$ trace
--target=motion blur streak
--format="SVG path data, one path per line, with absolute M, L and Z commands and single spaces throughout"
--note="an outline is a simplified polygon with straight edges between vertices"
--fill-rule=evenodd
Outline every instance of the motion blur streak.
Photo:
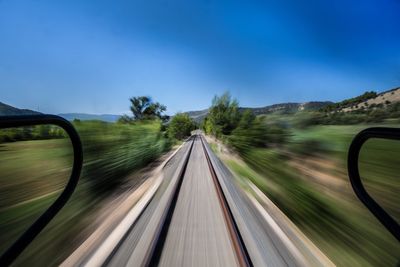
M 400 244 L 359 201 L 351 187 L 346 166 L 350 144 L 355 135 L 366 128 L 377 127 L 400 128 L 400 0 L 327 1 L 275 0 L 155 0 L 87 0 L 83 1 L 23 0 L 0 0 L 0 116 L 31 115 L 45 113 L 57 114 L 72 122 L 82 139 L 84 162 L 79 183 L 69 202 L 14 262 L 17 267 L 123 266 L 192 265 L 227 266 L 325 266 L 400 267 Z M 48 125 L 0 130 L 0 254 L 4 252 L 62 192 L 71 170 L 71 150 L 62 130 Z M 396 220 L 400 223 L 400 142 L 369 140 L 363 147 L 359 159 L 360 175 L 369 194 Z
M 121 266 L 144 265 L 149 254 L 149 249 L 164 238 L 158 234 L 165 223 L 165 212 L 169 209 L 175 190 L 179 190 L 176 202 L 161 251 L 153 255 L 159 266 L 238 266 L 239 262 L 237 252 L 234 248 L 221 207 L 208 165 L 205 152 L 208 154 L 222 189 L 249 254 L 251 262 L 256 266 L 307 266 L 311 264 L 315 266 L 324 266 L 333 265 L 317 248 L 309 246 L 305 241 L 299 248 L 295 248 L 291 240 L 270 217 L 266 218 L 246 195 L 234 182 L 232 175 L 222 162 L 218 160 L 207 144 L 203 148 L 199 134 L 196 139 L 187 141 L 165 165 L 163 169 L 163 175 L 164 179 L 159 188 L 132 227 L 113 250 L 106 252 L 108 259 L 102 263 L 97 261 L 98 256 L 102 258 L 106 255 L 99 255 L 86 251 L 89 258 L 77 260 L 74 265 L 98 266 L 104 264 L 110 266 Z M 183 180 L 180 189 L 177 185 L 181 176 Z M 109 240 L 105 239 L 100 246 Z M 188 159 L 187 165 L 184 163 Z
M 217 193 L 212 180 L 200 139 L 196 139 L 184 178 L 182 186 L 177 202 L 160 261 L 160 266 L 239 266 L 235 261 L 236 257 L 224 219 L 224 216 L 217 197 Z
M 82 138 L 84 149 L 84 165 L 80 182 L 70 201 L 60 213 L 16 261 L 17 266 L 31 264 L 38 266 L 56 265 L 72 253 L 75 247 L 81 243 L 98 225 L 101 220 L 97 219 L 106 217 L 108 207 L 104 203 L 115 203 L 124 198 L 131 193 L 127 188 L 134 190 L 143 182 L 142 174 L 138 175 L 133 174 L 161 155 L 164 151 L 169 149 L 169 141 L 160 134 L 161 123 L 157 122 L 138 123 L 134 126 L 101 122 L 82 122 L 76 121 L 74 124 Z M 0 171 L 0 249 L 1 253 L 54 201 L 67 182 L 72 162 L 69 141 L 63 138 L 62 130 L 45 125 L 40 127 L 19 129 L 12 129 L 0 132 Z

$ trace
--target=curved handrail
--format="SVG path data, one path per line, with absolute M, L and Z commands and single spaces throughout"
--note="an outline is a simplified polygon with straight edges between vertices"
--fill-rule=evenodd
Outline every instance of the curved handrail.
M 350 182 L 355 193 L 360 200 L 391 234 L 400 242 L 400 226 L 366 191 L 363 185 L 360 177 L 358 163 L 360 150 L 363 145 L 368 139 L 373 138 L 397 140 L 400 140 L 400 128 L 372 127 L 374 128 L 368 128 L 362 131 L 355 136 L 350 146 L 348 156 L 348 171 Z
M 11 245 L 0 258 L 0 266 L 9 266 L 23 251 L 55 216 L 67 202 L 75 189 L 79 179 L 82 166 L 83 159 L 82 144 L 79 136 L 72 124 L 68 121 L 61 117 L 53 115 L 25 115 L 23 116 L 6 116 L 0 117 L 0 129 L 16 127 L 27 126 L 50 124 L 58 126 L 62 128 L 67 132 L 72 144 L 74 157 L 71 175 L 67 184 L 64 190 L 51 206 Z

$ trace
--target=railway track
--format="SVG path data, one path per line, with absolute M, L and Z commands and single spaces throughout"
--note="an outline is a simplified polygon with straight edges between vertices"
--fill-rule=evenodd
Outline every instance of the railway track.
M 205 143 L 201 135 L 194 135 L 189 153 L 187 156 L 174 193 L 172 194 L 170 203 L 163 218 L 160 222 L 159 228 L 154 239 L 154 243 L 150 247 L 145 260 L 143 266 L 155 266 L 159 265 L 171 223 L 185 176 L 190 156 L 193 148 L 193 144 L 197 141 L 201 142 L 201 147 L 207 162 L 208 170 L 204 170 L 204 173 L 208 171 L 214 185 L 218 201 L 223 214 L 225 225 L 229 233 L 230 240 L 232 243 L 238 265 L 242 267 L 248 266 L 252 266 L 251 260 L 244 244 L 241 236 L 234 219 L 223 192 L 219 181 L 205 146 Z
M 172 195 L 168 206 L 166 210 L 164 215 L 161 220 L 152 243 L 146 256 L 143 266 L 154 266 L 158 265 L 159 261 L 165 242 L 169 227 L 170 226 L 173 213 L 176 206 L 177 200 L 187 167 L 192 149 L 197 136 L 191 136 L 191 143 L 189 151 L 185 158 L 185 162 L 179 175 L 178 181 L 175 189 Z
M 207 150 L 206 150 L 204 141 L 201 135 L 199 137 L 202 143 L 203 150 L 207 160 L 208 165 L 218 196 L 219 201 L 224 214 L 225 221 L 230 234 L 231 240 L 234 245 L 235 250 L 238 261 L 240 266 L 253 266 L 249 255 L 246 248 L 243 240 L 228 204 L 228 203 L 222 189 L 216 173 L 209 156 Z
M 306 261 L 315 266 L 325 266 L 327 261 L 320 261 L 319 257 L 309 253 L 306 260 L 276 223 L 272 223 L 270 218 L 255 208 L 253 201 L 235 186 L 228 170 L 216 157 L 201 134 L 194 134 L 160 166 L 160 175 L 155 184 L 130 211 L 122 221 L 111 230 L 101 242 L 90 251 L 83 247 L 85 256 L 76 260 L 68 260 L 61 266 L 110 266 L 114 267 L 125 266 L 235 266 L 309 266 Z

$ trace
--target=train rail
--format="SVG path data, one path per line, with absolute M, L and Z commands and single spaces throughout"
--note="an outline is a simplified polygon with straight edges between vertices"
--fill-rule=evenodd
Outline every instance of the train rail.
M 195 134 L 185 142 L 159 167 L 160 171 L 151 188 L 128 213 L 125 218 L 108 233 L 103 234 L 107 237 L 96 244 L 92 250 L 82 247 L 83 257 L 77 257 L 77 260 L 68 260 L 61 266 L 116 266 L 224 266 L 310 266 L 306 262 L 316 266 L 330 266 L 329 261 L 320 261 L 320 257 L 312 252 L 300 253 L 288 236 L 276 223 L 272 223 L 271 217 L 254 208 L 254 202 L 251 197 L 236 187 L 228 170 L 213 154 L 204 137 L 200 134 Z
M 166 238 L 173 214 L 177 201 L 180 190 L 182 184 L 194 143 L 197 137 L 198 136 L 191 136 L 191 143 L 189 151 L 185 158 L 185 162 L 181 171 L 179 175 L 178 181 L 174 191 L 171 197 L 168 207 L 165 212 L 165 213 L 160 222 L 158 229 L 151 245 L 145 258 L 143 266 L 154 266 L 158 265 L 159 261 L 165 242 Z
M 219 201 L 222 209 L 227 227 L 229 231 L 232 243 L 233 243 L 237 258 L 240 266 L 252 266 L 252 263 L 238 228 L 223 192 L 222 188 L 220 183 L 207 151 L 205 147 L 205 144 L 202 136 L 200 135 L 200 139 L 202 143 L 203 150 L 205 154 L 210 172 L 217 192 Z
M 230 209 L 211 161 L 205 146 L 205 142 L 201 135 L 194 135 L 191 141 L 191 144 L 189 152 L 185 159 L 185 163 L 179 176 L 179 179 L 175 187 L 175 190 L 171 196 L 168 207 L 161 219 L 152 243 L 147 253 L 142 266 L 155 266 L 159 265 L 168 233 L 177 203 L 179 200 L 179 196 L 188 166 L 192 152 L 194 143 L 198 140 L 201 144 L 201 147 L 207 162 L 208 170 L 203 170 L 210 175 L 214 186 L 217 197 L 224 219 L 225 226 L 227 229 L 236 259 L 237 265 L 243 267 L 248 266 L 252 266 L 252 263 Z

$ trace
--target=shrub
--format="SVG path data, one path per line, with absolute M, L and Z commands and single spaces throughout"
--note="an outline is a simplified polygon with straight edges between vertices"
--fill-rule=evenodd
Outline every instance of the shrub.
M 255 117 L 253 113 L 249 110 L 244 112 L 238 126 L 227 139 L 228 143 L 236 149 L 240 153 L 246 153 L 246 151 L 252 148 L 259 148 L 266 147 L 270 145 L 274 145 L 281 144 L 286 142 L 289 135 L 287 128 L 283 125 L 277 122 L 271 123 L 268 124 L 263 117 Z
M 238 104 L 236 100 L 231 98 L 230 94 L 227 92 L 220 96 L 215 96 L 212 102 L 212 104 L 209 110 L 209 114 L 207 117 L 207 125 L 208 129 L 211 133 L 217 137 L 221 137 L 221 135 L 228 135 L 237 127 L 240 120 L 241 115 L 239 111 Z
M 161 126 L 161 122 L 157 121 L 138 123 L 134 125 L 128 124 L 121 124 L 91 121 L 77 124 L 75 125 L 81 137 L 84 151 L 84 164 L 85 164 L 83 176 L 89 184 L 90 188 L 97 194 L 106 192 L 113 189 L 118 185 L 123 182 L 125 176 L 131 172 L 144 166 L 159 156 L 164 151 L 169 148 L 169 143 L 160 130 Z
M 320 112 L 302 112 L 295 116 L 294 126 L 297 128 L 304 129 L 309 127 L 315 125 L 321 124 L 324 120 L 325 114 Z
M 181 140 L 188 136 L 190 136 L 192 130 L 193 131 L 196 127 L 194 121 L 190 118 L 188 114 L 184 113 L 177 113 L 171 120 L 168 126 L 167 130 L 168 136 L 169 138 Z
M 311 139 L 306 139 L 293 144 L 291 147 L 292 152 L 303 155 L 307 155 L 309 156 L 317 154 L 329 152 L 330 150 L 326 143 L 319 141 L 321 140 Z
M 37 125 L 39 126 L 27 127 L 21 127 L 4 129 L 0 130 L 0 143 L 9 142 L 23 141 L 30 140 L 40 140 L 47 139 L 62 138 L 66 137 L 66 133 L 60 128 L 56 126 L 50 125 Z
M 386 112 L 380 109 L 374 109 L 369 113 L 367 117 L 366 122 L 371 122 L 375 123 L 382 122 L 387 116 Z

